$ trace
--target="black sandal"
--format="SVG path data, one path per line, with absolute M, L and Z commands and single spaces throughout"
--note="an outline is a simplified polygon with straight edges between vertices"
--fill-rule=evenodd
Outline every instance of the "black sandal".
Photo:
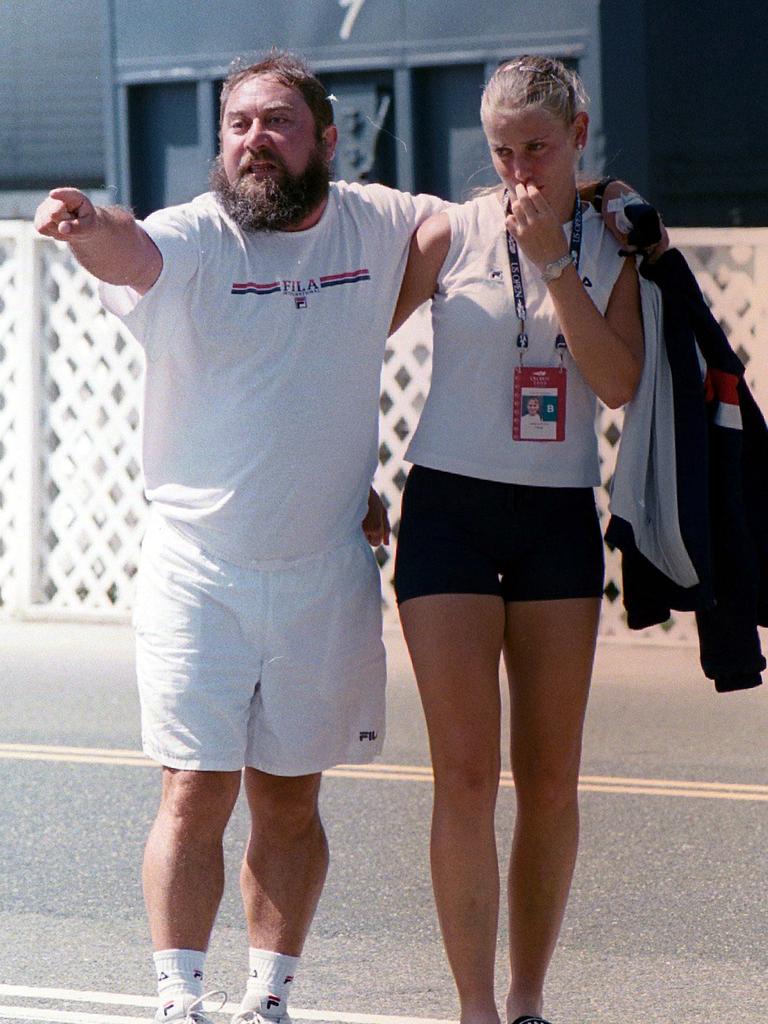
M 539 1016 L 522 1015 L 510 1024 L 550 1024 L 550 1022 Z

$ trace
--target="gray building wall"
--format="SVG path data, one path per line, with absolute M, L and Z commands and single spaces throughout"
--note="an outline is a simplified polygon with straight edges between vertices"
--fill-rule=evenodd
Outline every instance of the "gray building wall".
M 306 55 L 338 100 L 337 113 L 341 139 L 335 173 L 461 198 L 469 188 L 493 179 L 477 113 L 482 82 L 501 59 L 523 52 L 550 52 L 576 63 L 592 96 L 592 136 L 585 172 L 625 176 L 658 205 L 671 225 L 768 225 L 768 65 L 765 60 L 766 17 L 763 0 L 736 0 L 725 9 L 720 0 L 348 0 L 5 0 L 0 3 L 0 216 L 30 215 L 44 188 L 70 181 L 135 206 L 140 213 L 202 191 L 216 150 L 217 90 L 233 54 L 258 54 L 275 43 Z
M 676 226 L 768 226 L 768 61 L 768 11 L 763 0 L 673 0 L 603 0 L 600 13 L 605 161 L 607 172 L 630 178 L 662 211 L 668 224 Z
M 755 226 L 768 224 L 768 9 L 764 2 L 737 0 L 726 5 L 719 0 L 675 0 L 674 4 L 647 0 L 648 51 L 653 57 L 653 73 L 647 73 L 649 134 L 653 153 L 651 172 L 652 187 L 661 208 L 670 211 L 670 224 L 696 226 L 714 224 Z
M 52 182 L 76 182 L 88 188 L 103 186 L 105 179 L 105 119 L 104 112 L 105 66 L 105 10 L 100 0 L 1 0 L 0 5 L 0 198 L 0 215 L 9 216 L 28 210 L 24 198 L 29 191 L 49 188 Z
M 601 108 L 598 0 L 569 0 L 559 3 L 444 0 L 291 0 L 281 3 L 187 0 L 180 19 L 173 6 L 158 6 L 150 0 L 109 0 L 114 59 L 114 126 L 110 178 L 139 212 L 188 198 L 204 186 L 216 147 L 219 85 L 233 54 L 256 56 L 273 44 L 297 51 L 308 59 L 337 99 L 336 113 L 341 139 L 334 170 L 338 177 L 377 180 L 404 188 L 430 191 L 460 200 L 471 188 L 494 179 L 479 122 L 479 103 L 483 82 L 498 63 L 509 56 L 534 50 L 554 53 L 578 64 L 594 96 L 593 127 L 597 143 L 588 159 L 599 160 Z M 145 27 L 150 21 L 154 30 L 148 39 Z

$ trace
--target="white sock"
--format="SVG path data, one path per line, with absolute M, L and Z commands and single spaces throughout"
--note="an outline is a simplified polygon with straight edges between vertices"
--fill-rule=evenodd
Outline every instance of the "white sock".
M 168 949 L 153 953 L 156 971 L 158 992 L 163 1017 L 171 1017 L 183 1007 L 184 1003 L 200 997 L 203 993 L 203 976 L 205 953 L 200 951 L 187 949 Z
M 255 1011 L 267 1019 L 278 1020 L 286 1014 L 289 994 L 300 957 L 286 955 L 250 947 L 249 952 L 249 974 L 246 991 L 242 1006 L 244 1011 Z

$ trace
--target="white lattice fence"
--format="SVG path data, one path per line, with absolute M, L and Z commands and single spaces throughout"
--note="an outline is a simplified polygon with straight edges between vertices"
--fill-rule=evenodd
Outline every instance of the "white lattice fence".
M 99 304 L 93 279 L 76 264 L 66 248 L 39 238 L 28 223 L 0 222 L 0 526 L 0 604 L 4 613 L 47 616 L 124 617 L 129 613 L 145 506 L 139 476 L 138 412 L 140 397 L 141 354 L 138 345 Z
M 28 223 L 0 221 L 0 611 L 26 615 L 127 616 L 145 511 L 139 477 L 138 417 L 141 364 L 140 348 L 99 305 L 93 280 L 76 265 L 65 249 L 37 237 Z M 762 333 L 768 325 L 768 230 L 678 230 L 673 239 L 685 251 L 714 310 L 746 365 L 748 378 L 764 410 L 768 409 L 768 365 Z M 431 341 L 428 320 L 415 318 L 389 344 L 382 375 L 380 467 L 376 478 L 396 525 L 407 468 L 401 458 L 420 413 L 429 384 Z M 619 592 L 620 570 L 617 556 L 609 552 L 602 634 L 626 638 Z M 621 422 L 621 414 L 605 411 L 600 422 L 600 450 L 605 484 L 610 479 Z M 695 639 L 691 616 L 679 615 L 664 627 L 631 636 L 683 642 Z M 387 607 L 392 608 L 393 547 L 379 552 Z M 597 496 L 604 515 L 608 504 L 605 486 Z
M 17 383 L 18 367 L 14 358 L 20 344 L 19 336 L 22 305 L 20 294 L 20 282 L 22 278 L 22 262 L 19 251 L 19 238 L 15 235 L 5 236 L 0 229 L 0 601 L 7 604 L 13 601 L 16 578 L 18 487 L 17 482 L 17 458 L 19 446 L 17 404 Z
M 42 417 L 42 501 L 39 544 L 41 567 L 39 587 L 42 600 L 52 609 L 79 608 L 129 610 L 144 508 L 140 478 L 138 434 L 142 356 L 137 344 L 100 305 L 93 278 L 74 263 L 66 250 L 44 245 L 41 266 L 42 293 L 41 353 L 43 402 Z

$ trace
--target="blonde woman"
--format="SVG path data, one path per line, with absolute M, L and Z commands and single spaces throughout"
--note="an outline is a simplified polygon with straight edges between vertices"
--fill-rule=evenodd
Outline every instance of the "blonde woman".
M 396 576 L 400 613 L 426 716 L 435 775 L 431 862 L 438 917 L 461 1004 L 461 1024 L 500 1024 L 494 993 L 494 968 L 500 893 L 494 817 L 501 758 L 499 660 L 504 655 L 511 694 L 511 757 L 517 804 L 508 886 L 511 975 L 503 1018 L 511 1024 L 542 1022 L 544 981 L 564 915 L 576 857 L 579 827 L 577 788 L 584 717 L 590 683 L 603 582 L 603 550 L 592 488 L 600 482 L 595 421 L 596 398 L 615 408 L 632 398 L 642 369 L 643 341 L 636 261 L 620 258 L 619 245 L 596 212 L 577 201 L 576 168 L 588 136 L 587 98 L 578 76 L 554 59 L 526 56 L 501 65 L 484 90 L 480 114 L 500 186 L 492 192 L 429 218 L 414 236 L 394 326 L 427 298 L 433 299 L 434 358 L 431 391 L 406 458 L 414 464 L 405 489 Z M 524 420 L 533 405 L 541 419 L 535 431 Z

